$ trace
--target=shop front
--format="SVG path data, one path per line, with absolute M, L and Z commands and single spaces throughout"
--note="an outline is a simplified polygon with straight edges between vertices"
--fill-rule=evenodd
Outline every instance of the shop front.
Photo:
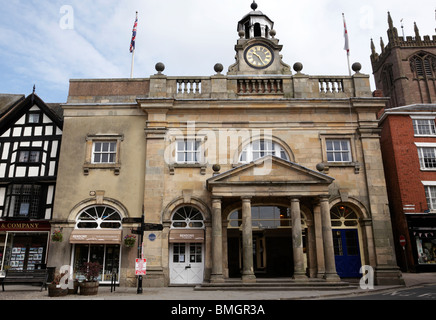
M 416 214 L 412 215 L 408 215 L 407 217 L 409 229 L 409 235 L 412 247 L 415 269 L 418 272 L 432 272 L 436 271 L 436 215 L 428 214 Z
M 80 274 L 80 268 L 87 262 L 97 262 L 102 266 L 102 270 L 97 280 L 102 284 L 111 283 L 113 275 L 115 280 L 119 284 L 121 255 L 122 232 L 121 225 L 121 215 L 113 207 L 103 206 L 91 206 L 82 211 L 79 215 L 76 221 L 76 227 L 70 234 L 69 242 L 72 246 L 71 265 L 73 268 L 73 277 L 79 280 L 83 280 L 83 275 Z
M 50 223 L 46 221 L 2 221 L 0 224 L 0 261 L 1 265 L 0 270 L 30 270 L 46 268 L 47 252 L 50 230 Z

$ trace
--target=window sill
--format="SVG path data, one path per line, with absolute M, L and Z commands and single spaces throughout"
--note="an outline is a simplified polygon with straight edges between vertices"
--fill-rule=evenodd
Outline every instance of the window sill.
M 360 170 L 360 164 L 357 162 L 325 162 L 321 163 L 324 165 L 324 173 L 328 173 L 330 168 L 345 168 L 350 167 L 354 168 L 354 172 L 355 174 L 359 174 Z
M 113 170 L 115 175 L 119 175 L 120 173 L 121 165 L 116 163 L 114 164 L 97 164 L 85 163 L 83 166 L 83 171 L 84 175 L 89 175 L 89 171 L 95 169 L 100 169 Z
M 170 175 L 174 175 L 175 173 L 175 168 L 198 168 L 200 169 L 200 173 L 201 175 L 205 175 L 206 173 L 207 164 L 205 163 L 172 163 L 174 164 L 170 164 L 169 167 Z

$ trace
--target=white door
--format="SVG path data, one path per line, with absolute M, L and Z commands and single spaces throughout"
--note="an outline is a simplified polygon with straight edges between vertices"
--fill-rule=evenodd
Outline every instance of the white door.
M 169 265 L 170 269 L 170 284 L 198 284 L 203 282 L 204 267 L 203 248 L 203 243 L 174 243 L 170 245 L 170 261 Z

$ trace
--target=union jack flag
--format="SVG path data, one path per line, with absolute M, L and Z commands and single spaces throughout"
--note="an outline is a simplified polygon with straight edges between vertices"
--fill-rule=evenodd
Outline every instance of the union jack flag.
M 138 21 L 138 17 L 136 14 L 136 18 L 133 28 L 132 37 L 130 47 L 130 52 L 132 53 L 134 51 L 135 47 L 136 36 Z

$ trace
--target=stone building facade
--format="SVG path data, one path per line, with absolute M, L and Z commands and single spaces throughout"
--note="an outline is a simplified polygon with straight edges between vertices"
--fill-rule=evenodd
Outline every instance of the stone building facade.
M 360 277 L 359 268 L 365 264 L 374 267 L 376 284 L 402 283 L 393 248 L 391 224 L 380 147 L 377 113 L 386 105 L 388 99 L 373 97 L 369 85 L 369 76 L 361 73 L 359 64 L 353 64 L 353 76 L 313 76 L 302 73 L 302 63 L 294 63 L 293 70 L 281 59 L 281 46 L 273 28 L 273 22 L 253 4 L 252 11 L 238 23 L 235 63 L 223 74 L 223 65 L 215 64 L 215 75 L 206 77 L 166 76 L 163 63 L 156 64 L 156 74 L 144 79 L 71 80 L 68 101 L 63 107 L 65 114 L 63 140 L 55 204 L 55 226 L 62 226 L 68 241 L 50 246 L 52 266 L 71 264 L 75 269 L 83 260 L 98 260 L 105 265 L 102 281 L 113 271 L 122 285 L 136 285 L 134 264 L 139 251 L 123 245 L 123 238 L 139 225 L 132 218 L 140 218 L 143 211 L 146 223 L 162 224 L 163 231 L 145 231 L 142 249 L 148 265 L 145 286 L 165 286 L 173 284 L 221 283 L 232 277 L 250 283 L 261 277 L 298 279 L 302 281 L 312 278 L 338 283 L 341 277 Z

